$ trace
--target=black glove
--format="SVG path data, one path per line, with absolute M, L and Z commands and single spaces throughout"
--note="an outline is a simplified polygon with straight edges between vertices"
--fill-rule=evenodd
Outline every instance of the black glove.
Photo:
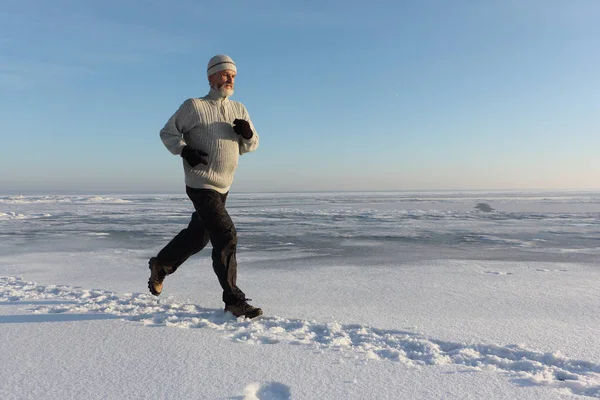
M 197 149 L 193 149 L 186 145 L 181 152 L 181 156 L 192 168 L 199 164 L 207 165 L 208 163 L 207 158 L 208 154 L 202 151 Z
M 253 132 L 248 121 L 240 119 L 235 119 L 233 122 L 233 130 L 239 135 L 246 139 L 251 139 L 253 136 Z

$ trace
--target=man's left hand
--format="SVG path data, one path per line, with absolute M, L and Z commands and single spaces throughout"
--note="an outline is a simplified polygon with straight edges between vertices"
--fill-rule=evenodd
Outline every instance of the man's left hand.
M 241 119 L 235 119 L 233 122 L 233 129 L 237 134 L 241 136 L 245 139 L 251 139 L 253 136 L 253 132 L 248 121 Z

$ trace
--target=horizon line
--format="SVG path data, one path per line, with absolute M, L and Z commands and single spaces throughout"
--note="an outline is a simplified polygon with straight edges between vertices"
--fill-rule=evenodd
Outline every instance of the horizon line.
M 529 192 L 531 193 L 600 193 L 600 188 L 584 188 L 578 189 L 570 188 L 566 189 L 562 188 L 551 189 L 527 188 L 528 189 L 521 188 L 519 189 L 378 189 L 356 189 L 342 190 L 338 189 L 330 190 L 300 190 L 260 191 L 230 191 L 229 194 L 298 194 L 321 193 L 430 193 L 449 192 L 472 193 L 490 192 L 499 193 Z M 0 191 L 0 196 L 39 195 L 97 195 L 101 194 L 134 195 L 144 194 L 169 195 L 173 194 L 185 196 L 185 192 L 181 190 L 154 191 L 146 190 L 67 190 L 60 189 L 56 190 L 48 190 L 27 189 L 23 190 L 14 190 Z

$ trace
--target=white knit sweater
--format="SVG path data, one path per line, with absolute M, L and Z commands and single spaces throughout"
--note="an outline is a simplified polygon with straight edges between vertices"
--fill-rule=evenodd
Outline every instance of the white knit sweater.
M 258 147 L 259 139 L 244 104 L 221 97 L 212 89 L 206 97 L 187 99 L 169 120 L 160 132 L 160 136 L 164 144 L 170 152 L 178 156 L 186 145 L 194 149 L 198 149 L 208 153 L 208 165 L 199 164 L 193 168 L 183 159 L 183 166 L 185 174 L 185 184 L 191 188 L 206 189 L 211 189 L 221 193 L 228 192 L 233 181 L 235 171 L 238 164 L 239 155 L 253 151 Z M 243 119 L 249 122 L 253 132 L 252 138 L 245 139 L 234 132 L 232 124 L 235 119 Z

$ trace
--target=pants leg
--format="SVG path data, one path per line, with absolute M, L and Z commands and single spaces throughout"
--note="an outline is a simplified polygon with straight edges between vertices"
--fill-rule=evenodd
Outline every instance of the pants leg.
M 213 268 L 216 275 L 223 290 L 223 301 L 227 304 L 235 304 L 245 299 L 245 294 L 236 286 L 237 270 L 236 250 L 237 248 L 237 233 L 234 224 L 225 208 L 227 194 L 221 194 L 213 190 L 195 189 L 188 188 L 187 193 L 193 203 L 197 214 L 208 234 L 213 247 L 212 254 Z
M 185 262 L 188 258 L 202 250 L 208 243 L 209 239 L 209 235 L 204 226 L 202 221 L 196 212 L 194 212 L 188 225 L 189 226 L 178 233 L 158 254 L 156 257 L 161 264 L 166 267 L 170 274 L 175 272 L 179 266 Z

